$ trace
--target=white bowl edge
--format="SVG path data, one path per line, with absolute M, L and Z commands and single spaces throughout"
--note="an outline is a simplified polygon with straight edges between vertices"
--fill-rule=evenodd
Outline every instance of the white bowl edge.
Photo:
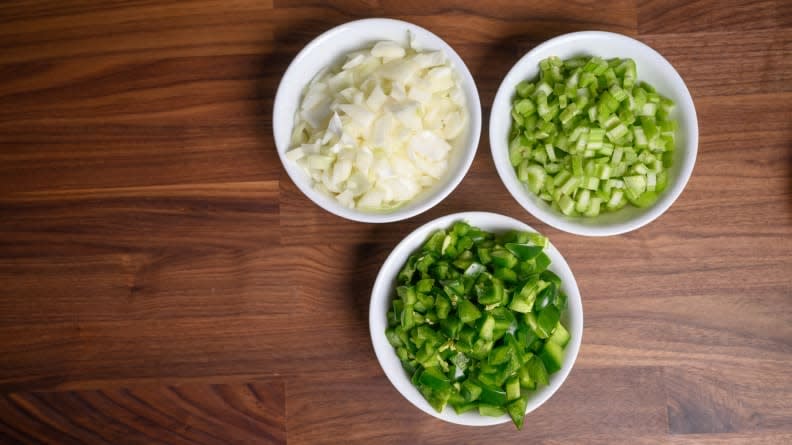
M 278 154 L 287 173 L 292 181 L 304 195 L 326 211 L 349 220 L 372 223 L 386 223 L 410 218 L 432 208 L 450 194 L 460 183 L 472 164 L 479 143 L 482 123 L 481 104 L 475 80 L 464 62 L 451 46 L 440 37 L 420 26 L 400 20 L 380 18 L 368 18 L 349 22 L 335 27 L 321 34 L 306 45 L 291 62 L 279 84 L 273 107 L 272 120 L 273 133 Z M 283 156 L 289 147 L 295 114 L 305 86 L 320 70 L 335 63 L 345 54 L 381 40 L 407 41 L 408 33 L 412 34 L 420 45 L 429 50 L 441 50 L 445 53 L 460 79 L 466 98 L 469 117 L 469 124 L 466 137 L 459 144 L 445 176 L 410 202 L 396 209 L 386 212 L 369 212 L 347 208 L 331 198 L 313 189 L 310 179 L 299 167 Z
M 542 221 L 560 230 L 575 234 L 589 236 L 606 236 L 622 234 L 639 228 L 653 221 L 666 211 L 681 194 L 691 176 L 697 155 L 699 134 L 696 110 L 690 93 L 682 78 L 669 62 L 655 50 L 644 43 L 630 37 L 615 33 L 599 31 L 582 31 L 562 35 L 548 40 L 529 51 L 513 66 L 500 85 L 492 105 L 489 126 L 490 145 L 496 169 L 507 189 L 523 208 Z M 669 176 L 669 187 L 652 206 L 642 209 L 628 206 L 616 212 L 606 213 L 592 219 L 567 217 L 554 210 L 524 187 L 519 181 L 508 160 L 508 135 L 511 124 L 511 102 L 516 86 L 521 80 L 534 78 L 538 73 L 538 61 L 555 54 L 563 59 L 578 55 L 597 55 L 603 57 L 630 57 L 636 60 L 638 68 L 638 81 L 645 80 L 656 88 L 660 93 L 673 99 L 677 105 L 673 115 L 680 125 L 674 163 Z
M 415 406 L 428 414 L 451 423 L 472 426 L 483 426 L 499 424 L 510 421 L 509 416 L 487 417 L 471 412 L 458 415 L 449 406 L 441 413 L 437 413 L 412 384 L 384 333 L 387 326 L 387 312 L 395 290 L 395 277 L 409 255 L 419 248 L 432 231 L 449 228 L 454 222 L 463 220 L 482 229 L 495 232 L 515 229 L 536 232 L 533 228 L 515 218 L 488 212 L 463 212 L 444 216 L 429 222 L 414 230 L 397 245 L 380 268 L 373 287 L 369 312 L 369 324 L 372 343 L 379 363 L 386 375 L 397 391 Z M 526 414 L 536 409 L 544 403 L 558 390 L 569 374 L 577 357 L 581 345 L 583 332 L 583 311 L 579 288 L 569 266 L 559 251 L 549 242 L 546 251 L 552 262 L 549 269 L 558 274 L 562 281 L 562 288 L 568 296 L 568 306 L 562 317 L 571 335 L 570 342 L 564 351 L 564 362 L 561 370 L 551 375 L 549 385 L 537 390 L 528 402 Z

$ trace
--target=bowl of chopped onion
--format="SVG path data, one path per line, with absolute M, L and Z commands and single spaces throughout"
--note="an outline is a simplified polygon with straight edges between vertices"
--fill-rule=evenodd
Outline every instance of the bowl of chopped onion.
M 392 19 L 364 19 L 340 25 L 316 37 L 292 61 L 278 87 L 273 110 L 273 132 L 277 150 L 286 171 L 297 187 L 318 206 L 340 217 L 360 222 L 383 223 L 406 219 L 428 210 L 447 196 L 462 180 L 474 158 L 481 132 L 481 110 L 477 87 L 466 65 L 453 49 L 438 36 L 414 24 Z
M 586 236 L 605 236 L 621 234 L 644 226 L 664 213 L 680 195 L 692 172 L 698 150 L 698 127 L 695 107 L 685 83 L 670 63 L 654 49 L 630 37 L 608 32 L 586 31 L 563 35 L 547 41 L 530 51 L 516 63 L 501 83 L 492 106 L 489 129 L 491 150 L 498 174 L 513 197 L 530 213 L 542 221 L 560 230 Z

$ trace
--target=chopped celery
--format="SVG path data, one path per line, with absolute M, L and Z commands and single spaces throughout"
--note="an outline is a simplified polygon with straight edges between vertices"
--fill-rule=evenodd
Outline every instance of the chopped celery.
M 651 206 L 666 189 L 668 178 L 667 170 L 672 165 L 677 122 L 670 118 L 674 105 L 673 101 L 660 95 L 651 85 L 637 81 L 636 63 L 630 59 L 603 59 L 596 57 L 579 57 L 564 61 L 552 56 L 540 62 L 540 73 L 537 81 L 522 81 L 518 86 L 512 109 L 513 122 L 509 147 L 509 159 L 519 179 L 534 194 L 565 215 L 592 217 L 606 211 L 615 211 L 628 204 L 640 207 Z

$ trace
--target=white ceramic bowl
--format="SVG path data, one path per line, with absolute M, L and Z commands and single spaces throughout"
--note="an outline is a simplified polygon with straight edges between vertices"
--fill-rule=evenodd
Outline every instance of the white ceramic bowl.
M 639 41 L 623 35 L 607 32 L 586 31 L 567 34 L 549 40 L 530 51 L 516 63 L 501 83 L 492 106 L 489 131 L 492 154 L 499 175 L 512 196 L 530 213 L 545 223 L 563 231 L 586 236 L 606 236 L 624 233 L 644 226 L 665 212 L 682 192 L 693 170 L 698 147 L 698 128 L 696 112 L 691 96 L 683 80 L 670 63 L 656 51 Z M 678 121 L 677 146 L 673 165 L 669 172 L 669 185 L 652 206 L 642 209 L 628 205 L 618 211 L 605 213 L 593 218 L 566 216 L 552 208 L 527 189 L 518 179 L 508 159 L 508 137 L 511 126 L 511 100 L 520 81 L 538 77 L 538 62 L 550 56 L 557 56 L 563 59 L 585 55 L 594 55 L 606 58 L 633 58 L 637 64 L 638 80 L 646 81 L 657 89 L 660 93 L 677 103 L 672 117 Z
M 498 214 L 483 212 L 467 212 L 448 215 L 434 220 L 416 229 L 399 243 L 386 260 L 380 270 L 373 287 L 370 304 L 369 321 L 372 342 L 379 363 L 394 387 L 411 403 L 428 414 L 451 423 L 474 426 L 494 425 L 510 421 L 509 416 L 493 417 L 482 416 L 475 412 L 469 412 L 459 415 L 449 406 L 439 413 L 434 410 L 410 381 L 410 377 L 403 368 L 397 355 L 384 334 L 387 324 L 387 315 L 396 287 L 396 277 L 409 255 L 418 250 L 432 232 L 450 227 L 455 221 L 466 221 L 472 225 L 496 233 L 515 229 L 536 232 L 531 227 L 513 218 Z M 549 242 L 545 251 L 553 262 L 549 268 L 561 278 L 563 291 L 568 295 L 568 308 L 561 317 L 572 336 L 565 350 L 562 369 L 550 376 L 549 385 L 540 388 L 529 398 L 526 413 L 535 410 L 552 396 L 560 387 L 572 369 L 580 347 L 583 329 L 583 313 L 580 293 L 571 270 L 561 253 Z
M 327 211 L 350 220 L 374 223 L 392 222 L 409 218 L 430 209 L 452 192 L 461 181 L 472 163 L 479 141 L 481 129 L 481 104 L 474 80 L 466 65 L 454 50 L 438 36 L 423 28 L 407 22 L 390 19 L 365 19 L 346 23 L 323 33 L 308 44 L 293 60 L 280 82 L 275 99 L 273 111 L 273 132 L 278 153 L 288 174 L 297 187 L 311 200 Z M 378 41 L 389 40 L 407 43 L 409 33 L 424 50 L 442 50 L 457 73 L 465 94 L 469 116 L 469 126 L 466 134 L 455 147 L 446 174 L 431 187 L 423 191 L 409 203 L 387 212 L 368 212 L 347 208 L 331 198 L 313 189 L 310 178 L 301 168 L 284 157 L 284 153 L 288 150 L 295 117 L 305 87 L 321 69 L 339 63 L 345 54 L 372 45 Z

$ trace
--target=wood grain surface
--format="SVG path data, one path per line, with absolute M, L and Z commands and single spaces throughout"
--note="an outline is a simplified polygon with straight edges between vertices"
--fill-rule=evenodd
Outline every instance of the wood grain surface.
M 569 1 L 325 1 L 211 0 L 189 1 L 10 0 L 0 3 L 0 444 L 315 444 L 319 443 L 772 444 L 792 444 L 792 1 L 639 0 Z M 352 19 L 379 16 L 402 18 L 432 30 L 456 49 L 476 78 L 486 116 L 500 80 L 520 56 L 545 39 L 567 32 L 597 28 L 635 36 L 668 57 L 688 84 L 697 108 L 701 135 L 698 160 L 688 187 L 670 210 L 654 223 L 627 235 L 595 240 L 566 234 L 538 222 L 512 199 L 496 175 L 485 132 L 472 168 L 456 191 L 431 211 L 401 223 L 370 225 L 346 221 L 321 210 L 300 193 L 281 168 L 272 137 L 271 109 L 279 79 L 298 50 L 321 32 Z M 579 358 L 566 383 L 547 404 L 527 417 L 525 430 L 517 433 L 511 424 L 475 429 L 444 423 L 420 412 L 399 395 L 381 372 L 370 344 L 367 320 L 368 294 L 380 264 L 399 240 L 422 223 L 445 214 L 468 210 L 494 211 L 519 218 L 548 235 L 570 263 L 582 292 L 586 323 Z

